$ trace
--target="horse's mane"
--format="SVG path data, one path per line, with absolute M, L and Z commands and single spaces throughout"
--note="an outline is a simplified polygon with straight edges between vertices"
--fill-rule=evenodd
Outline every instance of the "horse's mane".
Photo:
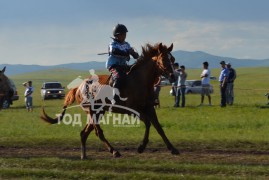
M 139 58 L 136 62 L 131 68 L 129 73 L 134 70 L 142 64 L 146 62 L 147 60 L 152 58 L 154 56 L 158 54 L 158 51 L 159 43 L 154 44 L 156 45 L 152 45 L 148 43 L 144 46 L 142 46 L 142 52 Z
M 146 59 L 150 58 L 154 56 L 158 53 L 159 43 L 154 44 L 156 45 L 152 45 L 148 43 L 146 45 L 142 47 L 142 53 L 140 57 L 141 57 L 140 60 L 141 61 L 145 59 Z

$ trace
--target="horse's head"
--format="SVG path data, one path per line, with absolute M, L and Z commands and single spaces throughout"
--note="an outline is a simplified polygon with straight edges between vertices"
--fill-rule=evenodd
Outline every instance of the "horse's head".
M 13 92 L 13 89 L 10 87 L 10 83 L 8 79 L 5 75 L 4 73 L 6 68 L 5 66 L 1 71 L 0 69 L 0 111 L 2 108 L 3 103 L 6 98 L 9 99 L 11 98 L 10 95 L 11 90 Z M 12 96 L 13 94 L 12 92 Z
M 175 81 L 174 70 L 173 65 L 175 61 L 175 59 L 172 55 L 171 52 L 173 48 L 173 44 L 172 43 L 168 49 L 164 44 L 163 46 L 161 42 L 158 46 L 158 50 L 159 54 L 157 56 L 153 57 L 153 60 L 157 62 L 156 63 L 161 75 L 162 75 L 168 79 L 169 79 L 170 82 L 174 82 Z

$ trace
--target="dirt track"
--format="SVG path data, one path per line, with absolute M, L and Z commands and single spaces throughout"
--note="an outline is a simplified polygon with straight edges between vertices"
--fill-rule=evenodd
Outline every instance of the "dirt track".
M 148 159 L 154 160 L 163 159 L 170 161 L 187 162 L 202 162 L 212 163 L 216 162 L 221 163 L 238 163 L 242 164 L 263 165 L 269 165 L 269 152 L 259 152 L 253 151 L 249 152 L 237 151 L 219 151 L 215 150 L 199 151 L 186 151 L 182 150 L 180 155 L 175 156 L 170 154 L 166 149 L 146 149 L 144 153 L 138 154 L 135 149 L 119 149 L 120 153 L 122 154 L 121 158 L 126 159 L 134 158 L 147 160 Z M 9 158 L 27 158 L 50 157 L 55 157 L 69 159 L 80 159 L 80 148 L 72 148 L 50 147 L 46 148 L 32 147 L 27 148 L 25 147 L 8 147 L 0 146 L 0 157 Z M 103 149 L 88 149 L 87 153 L 88 159 L 111 159 L 112 155 L 108 152 Z

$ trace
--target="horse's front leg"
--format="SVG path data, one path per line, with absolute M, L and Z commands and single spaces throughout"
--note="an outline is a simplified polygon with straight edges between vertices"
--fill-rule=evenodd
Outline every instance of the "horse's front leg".
M 107 140 L 104 135 L 103 132 L 103 131 L 100 126 L 100 124 L 95 124 L 94 126 L 96 133 L 96 134 L 99 138 L 105 145 L 107 149 L 108 149 L 110 153 L 112 153 L 114 157 L 119 157 L 122 155 L 117 151 L 115 150 Z M 101 114 L 96 114 L 96 118 L 99 118 Z
M 90 121 L 81 132 L 80 134 L 81 138 L 81 159 L 86 159 L 86 141 L 90 133 L 94 128 L 93 124 L 90 124 Z
M 137 150 L 139 154 L 140 153 L 143 153 L 149 141 L 149 134 L 151 123 L 150 124 L 150 119 L 147 118 L 149 117 L 141 116 L 141 120 L 145 123 L 145 132 L 144 137 L 142 142 L 139 146 Z
M 151 118 L 151 122 L 155 128 L 162 138 L 166 145 L 169 151 L 170 149 L 171 153 L 171 154 L 175 154 L 176 155 L 181 153 L 171 144 L 169 140 L 166 136 L 158 120 L 154 107 L 152 107 L 149 112 L 148 112 Z

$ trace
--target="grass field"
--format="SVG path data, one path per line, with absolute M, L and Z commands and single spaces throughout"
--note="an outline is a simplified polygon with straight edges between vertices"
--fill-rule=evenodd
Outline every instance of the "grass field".
M 21 99 L 10 108 L 0 112 L 0 179 L 143 179 L 269 179 L 269 123 L 268 119 L 269 109 L 266 105 L 267 101 L 264 94 L 269 91 L 269 67 L 265 68 L 247 68 L 237 69 L 238 78 L 235 83 L 235 105 L 224 108 L 219 108 L 220 96 L 217 81 L 211 81 L 214 89 L 212 96 L 213 107 L 207 106 L 197 107 L 200 103 L 200 95 L 186 95 L 186 108 L 173 108 L 173 97 L 169 95 L 170 87 L 163 87 L 161 91 L 161 108 L 156 110 L 160 121 L 167 136 L 174 145 L 181 151 L 181 155 L 175 156 L 170 154 L 156 130 L 152 127 L 150 134 L 150 141 L 144 153 L 139 155 L 136 150 L 144 135 L 144 126 L 127 128 L 121 127 L 116 128 L 111 125 L 102 126 L 105 135 L 112 145 L 121 152 L 122 158 L 112 158 L 111 154 L 105 150 L 103 145 L 93 132 L 89 137 L 87 143 L 87 149 L 88 160 L 80 161 L 80 139 L 79 134 L 83 126 L 75 125 L 49 125 L 40 120 L 41 107 L 44 106 L 49 115 L 53 116 L 61 111 L 63 100 L 52 100 L 42 101 L 40 95 L 40 89 L 42 82 L 56 80 L 61 82 L 65 86 L 78 76 L 87 77 L 90 73 L 61 69 L 31 73 L 11 77 L 17 86 Z M 24 89 L 22 83 L 27 80 L 32 80 L 35 88 L 34 99 L 34 112 L 28 114 L 24 107 L 23 97 Z M 187 69 L 188 79 L 197 79 L 201 73 L 201 69 Z M 83 113 L 78 107 L 67 110 L 71 115 L 81 113 L 84 126 L 86 121 Z M 219 69 L 212 69 L 212 75 L 218 77 Z

